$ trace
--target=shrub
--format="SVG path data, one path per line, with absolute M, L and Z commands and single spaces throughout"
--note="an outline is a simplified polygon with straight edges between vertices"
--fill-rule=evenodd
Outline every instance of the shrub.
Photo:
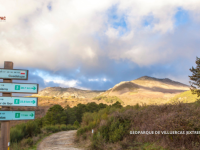
M 107 97 L 105 96 L 96 96 L 98 97 L 94 97 L 93 100 L 98 100 L 105 99 Z
M 60 127 L 61 130 L 65 131 L 67 128 L 67 126 L 65 124 L 61 124 Z
M 66 126 L 67 130 L 77 130 L 77 127 L 69 124 L 69 125 Z
M 84 133 L 82 137 L 84 141 L 85 140 L 87 139 L 87 135 L 85 134 Z
M 29 138 L 25 139 L 25 143 L 31 146 L 33 145 L 33 140 L 30 136 Z
M 43 128 L 49 133 L 54 133 L 60 131 L 60 129 L 58 125 L 48 125 Z
M 28 121 L 26 124 L 26 132 L 29 137 L 33 137 L 31 136 L 36 135 L 41 132 L 41 131 L 38 125 L 35 121 Z
M 10 133 L 10 141 L 13 142 L 18 142 L 22 140 L 24 136 L 24 134 L 22 130 L 23 129 L 11 128 Z
M 73 125 L 74 126 L 76 126 L 78 128 L 80 125 L 78 121 L 76 120 Z

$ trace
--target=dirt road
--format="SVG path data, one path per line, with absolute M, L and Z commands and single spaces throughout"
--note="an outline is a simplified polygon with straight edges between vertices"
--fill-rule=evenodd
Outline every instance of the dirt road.
M 79 148 L 77 148 L 75 144 L 73 142 L 75 135 L 77 131 L 78 130 L 73 130 L 69 131 L 64 131 L 53 134 L 48 137 L 45 138 L 38 146 L 37 150 L 83 150 L 85 149 Z

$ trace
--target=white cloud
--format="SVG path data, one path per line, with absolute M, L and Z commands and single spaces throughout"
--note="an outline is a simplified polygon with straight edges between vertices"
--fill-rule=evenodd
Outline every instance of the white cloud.
M 104 0 L 100 1 L 88 0 L 83 1 L 79 0 L 72 0 L 68 1 L 62 0 L 51 1 L 52 9 L 50 12 L 48 9 L 49 1 L 45 0 L 41 1 L 33 1 L 19 0 L 14 2 L 6 1 L 0 1 L 0 14 L 6 16 L 6 22 L 0 23 L 0 40 L 1 60 L 10 60 L 17 64 L 17 66 L 30 67 L 35 67 L 41 69 L 47 69 L 55 71 L 67 68 L 77 68 L 81 65 L 91 69 L 96 68 L 103 68 L 107 66 L 106 63 L 102 63 L 98 57 L 108 57 L 115 60 L 126 59 L 130 60 L 140 65 L 149 65 L 157 63 L 165 63 L 174 59 L 181 53 L 186 53 L 187 49 L 175 49 L 177 54 L 173 56 L 175 44 L 165 42 L 173 37 L 176 32 L 174 26 L 174 16 L 178 7 L 181 7 L 190 13 L 191 16 L 198 21 L 200 10 L 200 1 L 196 0 L 185 1 L 179 0 L 169 0 L 165 1 L 155 0 L 132 0 L 128 1 L 120 0 Z M 126 25 L 129 30 L 126 34 L 119 36 L 120 31 L 123 31 L 121 27 L 117 28 L 113 28 L 108 16 L 108 9 L 117 6 L 116 15 L 125 16 Z M 151 28 L 143 26 L 144 17 L 152 15 L 154 20 Z M 96 35 L 100 36 L 99 40 Z M 103 67 L 99 66 L 106 65 Z
M 78 84 L 82 83 L 81 82 L 77 80 L 67 80 L 60 76 L 52 76 L 47 73 L 38 70 L 38 71 L 33 72 L 33 73 L 31 74 L 36 75 L 44 79 L 45 86 L 46 85 L 50 82 L 52 82 L 56 84 L 59 84 L 60 87 L 77 87 L 83 89 L 83 87 L 79 87 Z
M 76 80 L 44 80 L 47 84 L 47 82 L 51 82 L 51 81 L 60 85 L 60 87 L 77 87 L 77 83 L 80 83 Z
M 91 78 L 87 80 L 90 82 L 97 82 L 101 81 L 105 82 L 110 81 L 109 79 L 105 78 Z

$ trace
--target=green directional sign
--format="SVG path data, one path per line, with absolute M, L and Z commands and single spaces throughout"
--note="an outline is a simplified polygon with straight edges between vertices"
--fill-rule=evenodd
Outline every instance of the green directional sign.
M 38 98 L 36 97 L 0 97 L 0 106 L 35 106 L 33 107 L 38 106 Z
M 13 120 L 31 120 L 35 119 L 35 111 L 0 111 L 0 121 Z
M 20 118 L 20 113 L 15 113 L 15 118 Z
M 38 84 L 34 84 L 18 83 L 0 83 L 0 92 L 6 92 L 11 93 L 9 92 L 16 93 L 24 93 L 37 94 L 38 92 Z
M 15 85 L 15 90 L 20 90 L 20 85 Z
M 28 70 L 13 69 L 4 69 L 0 68 L 0 79 L 6 79 L 21 80 L 27 80 L 28 78 Z

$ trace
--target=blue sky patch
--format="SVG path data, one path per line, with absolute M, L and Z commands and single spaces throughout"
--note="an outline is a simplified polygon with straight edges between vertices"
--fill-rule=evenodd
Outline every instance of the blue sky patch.
M 175 17 L 175 26 L 178 26 L 183 25 L 189 22 L 190 22 L 189 12 L 188 11 L 181 8 L 178 8 L 176 13 L 174 17 Z
M 52 9 L 52 5 L 50 1 L 47 6 L 48 10 L 51 11 Z
M 116 29 L 119 29 L 120 27 L 119 36 L 121 36 L 130 31 L 128 28 L 127 24 L 126 15 L 124 14 L 119 14 L 118 11 L 117 13 L 118 9 L 117 5 L 112 6 L 107 12 L 108 18 L 107 26 L 110 26 Z
M 149 16 L 145 16 L 143 22 L 143 26 L 151 26 L 154 20 L 154 16 L 152 15 L 147 15 Z
M 148 27 L 153 28 L 154 24 L 159 22 L 159 20 L 154 17 L 153 14 L 149 14 L 149 15 L 143 17 L 142 24 L 143 27 Z

